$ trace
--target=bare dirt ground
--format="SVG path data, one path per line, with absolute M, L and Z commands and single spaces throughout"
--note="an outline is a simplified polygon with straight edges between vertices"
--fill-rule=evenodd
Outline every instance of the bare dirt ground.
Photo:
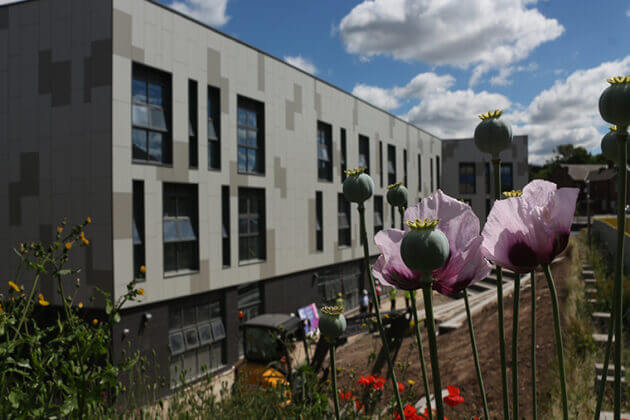
M 465 325 L 457 330 L 438 337 L 438 352 L 443 389 L 448 385 L 454 385 L 460 388 L 465 399 L 464 403 L 455 408 L 446 407 L 446 416 L 452 420 L 482 416 L 483 409 L 474 366 L 468 329 Z M 491 418 L 503 418 L 502 404 L 500 358 L 499 353 L 497 307 L 495 302 L 473 317 L 474 327 Z M 539 415 L 545 418 L 541 409 L 546 403 L 550 380 L 557 375 L 552 309 L 549 290 L 543 274 L 541 270 L 536 274 L 537 378 Z M 519 317 L 518 353 L 519 385 L 519 418 L 532 418 L 531 367 L 531 287 L 521 291 Z M 367 361 L 370 355 L 380 350 L 380 338 L 366 334 L 337 349 L 337 366 L 342 368 L 339 377 L 339 390 L 357 390 L 356 377 L 369 374 L 373 363 Z M 404 339 L 396 363 L 411 363 L 404 373 L 398 365 L 399 381 L 407 385 L 409 379 L 416 381 L 408 401 L 417 401 L 424 392 L 418 354 L 415 346 L 415 335 Z M 508 367 L 508 382 L 511 390 L 511 345 L 513 310 L 513 298 L 509 296 L 504 299 L 505 317 L 506 352 Z M 566 292 L 563 287 L 563 279 L 569 271 L 570 258 L 566 258 L 551 266 L 558 291 L 561 309 Z M 429 356 L 427 336 L 423 334 L 424 355 L 429 364 Z M 386 388 L 385 402 L 390 398 L 390 388 Z M 565 252 L 574 252 L 573 247 Z M 387 373 L 383 368 L 382 375 Z M 405 393 L 411 392 L 406 388 Z

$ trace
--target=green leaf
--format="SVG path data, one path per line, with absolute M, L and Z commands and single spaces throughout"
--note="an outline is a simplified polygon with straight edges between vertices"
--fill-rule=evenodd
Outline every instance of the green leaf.
M 8 397 L 8 399 L 14 409 L 16 409 L 19 407 L 19 403 L 18 396 L 15 392 L 11 392 Z
M 111 302 L 108 301 L 106 302 L 105 311 L 107 315 L 111 314 L 112 310 L 113 310 L 113 306 Z
M 118 312 L 114 314 L 113 319 L 114 323 L 119 323 L 121 321 L 121 317 L 119 313 Z
M 72 274 L 73 270 L 69 269 L 64 269 L 57 271 L 56 275 L 63 276 L 67 275 Z

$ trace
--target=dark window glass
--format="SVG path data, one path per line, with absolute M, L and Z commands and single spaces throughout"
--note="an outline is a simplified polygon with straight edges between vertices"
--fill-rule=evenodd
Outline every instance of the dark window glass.
M 211 169 L 220 169 L 221 165 L 221 153 L 220 140 L 221 136 L 220 119 L 220 89 L 208 85 L 208 101 L 207 105 L 208 119 L 207 124 L 208 146 L 208 167 Z
M 197 82 L 193 80 L 189 80 L 189 168 L 198 168 L 198 108 L 198 95 Z
M 256 101 L 238 96 L 237 126 L 238 160 L 238 173 L 260 174 L 264 174 L 264 104 Z
M 421 191 L 422 189 L 422 159 L 421 154 L 418 154 L 418 190 Z
M 378 232 L 383 229 L 383 196 L 374 196 L 374 235 Z
M 144 211 L 144 185 L 143 181 L 137 181 L 133 180 L 133 241 L 134 274 L 133 272 L 134 278 L 138 279 L 141 281 L 145 279 L 145 274 L 142 269 L 145 264 L 145 234 Z
M 484 167 L 485 185 L 486 193 L 490 193 L 490 187 L 491 183 L 490 176 L 491 178 L 490 169 L 490 164 L 487 162 L 484 163 Z
M 260 189 L 243 188 L 239 188 L 239 261 L 256 260 L 264 260 L 266 256 L 265 211 L 265 201 L 264 190 Z
M 332 125 L 318 121 L 317 126 L 317 151 L 318 173 L 318 179 L 323 180 L 332 181 L 333 174 L 332 143 Z
M 441 188 L 440 187 L 440 157 L 438 156 L 436 156 L 436 173 L 437 189 Z
M 502 191 L 511 191 L 514 189 L 513 182 L 513 167 L 512 163 L 501 163 L 501 181 Z
M 491 208 L 491 201 L 490 199 L 486 199 L 486 216 L 488 216 L 490 212 Z
M 396 157 L 395 146 L 391 145 L 388 145 L 388 157 L 387 164 L 388 184 L 391 185 L 397 182 L 396 177 L 397 179 L 396 172 Z
M 171 163 L 171 112 L 170 108 L 171 82 L 170 75 L 138 64 L 133 64 L 132 89 L 132 160 L 160 163 Z
M 407 151 L 406 148 L 403 152 L 403 162 L 404 180 L 404 184 L 407 188 L 408 183 L 407 156 Z
M 245 322 L 263 313 L 263 306 L 261 288 L 260 282 L 237 287 L 238 300 L 237 307 L 238 311 L 243 313 L 243 319 L 239 322 Z M 239 341 L 239 355 L 241 358 L 244 354 L 244 350 L 242 338 Z
M 433 158 L 430 158 L 430 189 L 432 193 L 434 190 L 434 177 L 433 162 Z
M 383 144 L 380 140 L 379 143 L 379 169 L 380 187 L 383 188 L 384 181 L 383 170 L 384 172 L 383 165 Z
M 338 246 L 351 246 L 351 223 L 350 204 L 345 198 L 343 194 L 338 194 Z
M 222 243 L 223 265 L 225 267 L 229 267 L 231 264 L 231 258 L 230 225 L 230 203 L 229 186 L 222 186 Z
M 391 214 L 390 212 L 391 220 L 391 228 L 396 228 L 396 224 L 395 220 L 396 210 L 394 206 L 390 206 L 390 208 Z
M 315 226 L 316 232 L 316 251 L 323 251 L 323 200 L 321 191 L 317 191 L 316 194 L 316 228 Z
M 164 272 L 172 272 L 198 270 L 199 266 L 198 243 L 198 233 L 197 186 L 189 184 L 165 184 L 163 195 L 163 230 L 164 252 Z
M 459 164 L 459 194 L 474 194 L 476 191 L 476 184 L 475 163 L 463 163 L 463 162 Z
M 369 138 L 363 135 L 359 135 L 359 168 L 365 168 L 367 173 L 369 174 L 370 165 L 369 144 Z
M 346 178 L 346 174 L 345 172 L 347 168 L 347 159 L 346 136 L 346 131 L 343 127 L 340 130 L 340 142 L 341 154 L 340 158 L 341 172 L 341 177 L 342 183 Z

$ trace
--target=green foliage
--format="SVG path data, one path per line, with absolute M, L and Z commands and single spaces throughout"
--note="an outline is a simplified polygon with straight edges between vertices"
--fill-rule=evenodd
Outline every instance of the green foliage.
M 554 150 L 554 155 L 552 159 L 548 159 L 544 165 L 529 165 L 530 180 L 535 179 L 550 179 L 553 172 L 560 164 L 604 164 L 608 161 L 601 153 L 594 155 L 582 147 L 571 144 L 558 145 Z
M 89 240 L 85 237 L 84 228 L 92 221 L 88 218 L 83 223 L 72 228 L 67 235 L 62 236 L 67 223 L 65 219 L 58 229 L 55 242 L 48 245 L 37 242 L 22 244 L 15 251 L 21 261 L 15 281 L 11 282 L 8 295 L 1 298 L 0 327 L 0 418 L 46 418 L 55 417 L 78 418 L 90 418 L 104 413 L 121 390 L 119 374 L 131 369 L 137 361 L 137 356 L 127 358 L 117 364 L 112 363 L 110 351 L 112 326 L 120 320 L 119 311 L 127 300 L 135 300 L 143 293 L 142 289 L 135 290 L 135 281 L 128 285 L 127 293 L 113 304 L 109 294 L 99 291 L 104 297 L 108 311 L 104 320 L 87 320 L 83 315 L 82 305 L 75 304 L 74 299 L 81 282 L 77 279 L 74 283 L 75 289 L 74 296 L 68 296 L 64 291 L 63 277 L 78 274 L 79 270 L 66 268 L 71 250 L 75 246 L 89 246 Z M 63 310 L 53 309 L 38 288 L 39 282 L 55 282 Z M 33 282 L 27 294 L 23 287 L 18 286 L 21 274 L 33 276 Z

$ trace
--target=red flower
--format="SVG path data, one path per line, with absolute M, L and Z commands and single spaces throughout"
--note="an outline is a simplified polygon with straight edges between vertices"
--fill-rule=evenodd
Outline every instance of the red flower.
M 429 418 L 428 408 L 425 408 L 423 415 L 419 416 L 418 415 L 418 420 L 428 420 Z M 432 410 L 433 416 L 433 418 L 436 418 L 436 414 L 437 414 L 435 410 Z M 449 420 L 445 416 L 443 420 Z
M 365 408 L 364 404 L 362 404 L 358 399 L 356 400 L 355 401 L 355 407 L 358 413 L 360 413 L 363 409 L 363 412 Z
M 443 399 L 446 404 L 452 407 L 455 407 L 461 403 L 464 402 L 464 398 L 460 395 L 460 391 L 459 388 L 452 386 L 447 386 L 447 389 L 449 393 L 450 394 Z
M 417 409 L 413 406 L 409 404 L 406 404 L 404 408 L 403 415 L 404 413 L 404 419 L 407 420 L 412 420 L 421 419 L 417 414 Z M 401 419 L 399 414 L 397 410 L 395 413 L 394 420 L 401 420 Z
M 339 395 L 341 400 L 344 401 L 350 401 L 355 399 L 356 397 L 352 395 L 351 391 L 344 392 L 340 391 L 339 390 Z
M 373 381 L 374 378 L 372 376 L 364 377 L 362 374 L 357 382 L 357 384 L 365 386 L 370 386 Z
M 405 388 L 403 384 L 399 382 L 398 383 L 398 390 L 399 392 L 403 392 Z
M 238 318 L 242 320 L 244 317 L 244 313 L 241 311 L 239 311 L 238 314 Z

